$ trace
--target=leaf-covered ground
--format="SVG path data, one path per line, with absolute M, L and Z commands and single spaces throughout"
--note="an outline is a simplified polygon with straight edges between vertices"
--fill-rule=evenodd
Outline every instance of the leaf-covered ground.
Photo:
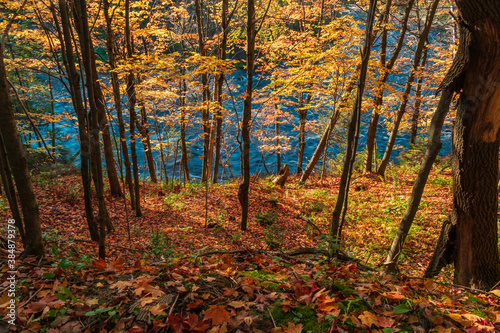
M 239 232 L 238 183 L 211 186 L 207 194 L 205 187 L 196 185 L 162 187 L 154 184 L 144 184 L 141 188 L 143 217 L 138 218 L 124 208 L 124 200 L 108 197 L 108 211 L 117 231 L 107 236 L 108 258 L 106 263 L 97 261 L 97 244 L 90 241 L 85 219 L 80 179 L 74 175 L 59 177 L 39 173 L 34 179 L 41 213 L 47 256 L 41 261 L 30 258 L 18 262 L 17 291 L 17 325 L 10 330 L 30 332 L 275 332 L 492 332 L 500 330 L 500 303 L 495 291 L 488 293 L 453 286 L 451 271 L 444 271 L 437 280 L 420 279 L 431 256 L 442 222 L 449 212 L 451 201 L 451 177 L 449 169 L 438 166 L 432 173 L 413 227 L 401 257 L 401 274 L 396 276 L 386 274 L 376 267 L 384 258 L 406 207 L 416 169 L 408 166 L 390 169 L 384 180 L 373 174 L 354 175 L 341 250 L 346 256 L 331 261 L 322 255 L 326 250 L 329 219 L 336 199 L 339 177 L 331 176 L 322 179 L 314 178 L 304 185 L 297 185 L 297 179 L 291 178 L 284 188 L 274 186 L 269 178 L 256 178 L 252 181 L 249 231 Z M 5 318 L 10 300 L 7 293 L 8 282 L 1 284 L 0 314 Z M 5 222 L 8 217 L 5 201 L 0 201 L 0 215 Z M 298 248 L 307 248 L 307 254 L 297 255 Z M 8 270 L 3 259 L 2 273 Z

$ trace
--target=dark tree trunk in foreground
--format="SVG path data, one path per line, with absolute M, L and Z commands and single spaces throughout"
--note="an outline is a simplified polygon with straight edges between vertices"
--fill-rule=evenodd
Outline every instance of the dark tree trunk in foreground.
M 241 205 L 242 211 L 240 226 L 241 230 L 247 230 L 248 211 L 249 201 L 248 197 L 250 182 L 250 153 L 250 132 L 251 110 L 253 87 L 253 73 L 254 67 L 255 45 L 256 32 L 255 23 L 255 7 L 254 0 L 248 0 L 247 4 L 247 80 L 246 93 L 244 103 L 241 129 L 243 145 L 241 156 L 241 164 L 242 182 L 239 186 L 238 195 L 239 201 Z
M 339 187 L 339 191 L 334 211 L 332 215 L 331 230 L 331 235 L 340 240 L 345 213 L 347 209 L 347 203 L 350 180 L 354 163 L 357 147 L 359 133 L 362 102 L 369 60 L 371 48 L 372 30 L 377 2 L 377 0 L 371 0 L 367 18 L 364 46 L 362 52 L 362 58 L 360 74 L 357 84 L 358 85 L 356 99 L 354 103 L 348 130 L 347 148 L 344 160 L 343 170 Z
M 15 191 L 15 188 L 10 167 L 8 160 L 6 151 L 2 136 L 0 130 L 0 174 L 4 188 L 5 194 L 8 200 L 12 215 L 13 219 L 15 220 L 15 224 L 18 228 L 19 233 L 21 237 L 23 245 L 26 247 L 27 244 L 25 235 L 24 226 L 23 220 L 21 216 Z
M 453 192 L 454 196 L 451 223 L 456 225 L 456 236 L 453 259 L 455 264 L 455 283 L 488 290 L 496 284 L 500 277 L 499 265 L 497 220 L 498 206 L 497 186 L 498 178 L 498 161 L 500 118 L 500 3 L 496 0 L 456 0 L 461 20 L 459 50 L 451 68 L 441 87 L 445 89 L 451 88 L 460 93 L 454 130 L 452 166 L 453 170 Z M 453 245 L 453 239 L 450 239 L 449 244 Z
M 3 39 L 0 46 L 0 130 L 5 146 L 9 163 L 12 169 L 21 204 L 26 232 L 26 241 L 24 255 L 29 255 L 44 256 L 44 251 L 38 206 L 32 185 L 31 178 L 15 119 L 13 107 L 10 97 L 3 55 L 4 51 Z

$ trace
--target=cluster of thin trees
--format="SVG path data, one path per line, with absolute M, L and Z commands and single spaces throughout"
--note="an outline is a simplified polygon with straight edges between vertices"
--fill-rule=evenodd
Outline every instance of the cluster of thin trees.
M 4 58 L 9 31 L 18 20 L 27 26 L 37 26 L 44 43 L 44 59 L 50 59 L 50 69 L 68 89 L 76 116 L 80 146 L 80 166 L 85 204 L 85 214 L 92 240 L 99 241 L 99 256 L 105 259 L 105 236 L 113 230 L 105 202 L 103 174 L 107 174 L 111 195 L 131 199 L 125 204 L 141 216 L 140 183 L 136 139 L 142 142 L 151 182 L 158 182 L 151 138 L 151 114 L 147 109 L 154 103 L 145 90 L 152 66 L 140 68 L 140 60 L 150 59 L 161 68 L 154 71 L 173 75 L 168 80 L 176 89 L 176 123 L 180 131 L 181 173 L 185 181 L 189 181 L 187 132 L 191 110 L 199 110 L 203 145 L 201 182 L 216 182 L 225 171 L 223 159 L 224 123 L 228 113 L 222 100 L 231 94 L 226 76 L 234 67 L 229 57 L 243 50 L 245 55 L 246 87 L 236 140 L 241 153 L 241 183 L 237 194 L 242 208 L 240 228 L 247 230 L 250 180 L 250 150 L 256 113 L 252 108 L 256 92 L 254 78 L 257 64 L 271 80 L 264 90 L 273 122 L 272 136 L 278 171 L 281 167 L 282 137 L 279 127 L 283 117 L 277 102 L 286 94 L 292 97 L 299 120 L 297 172 L 305 183 L 326 150 L 335 125 L 351 105 L 344 165 L 337 201 L 331 220 L 331 235 L 340 240 L 347 208 L 349 185 L 357 152 L 362 112 L 369 102 L 371 112 L 363 168 L 365 172 L 372 172 L 376 158 L 376 133 L 383 110 L 391 75 L 398 66 L 409 65 L 406 82 L 399 94 L 386 151 L 375 171 L 384 176 L 401 125 L 407 115 L 411 97 L 415 100 L 411 117 L 411 142 L 416 139 L 425 86 L 422 73 L 430 54 L 429 35 L 442 1 L 407 0 L 402 7 L 391 0 L 359 2 L 365 22 L 364 37 L 358 32 L 359 58 L 344 52 L 344 58 L 355 58 L 349 69 L 330 59 L 338 56 L 340 29 L 335 25 L 345 4 L 334 1 L 292 2 L 289 9 L 271 0 L 263 3 L 233 1 L 160 4 L 152 10 L 149 4 L 131 2 L 46 0 L 30 4 L 26 0 L 16 5 L 3 32 L 0 53 L 0 163 L 3 185 L 25 247 L 25 254 L 43 255 L 43 248 L 38 211 L 21 139 L 17 129 L 11 91 L 23 103 L 13 84 L 8 80 Z M 452 28 L 459 32 L 460 43 L 457 55 L 438 92 L 442 95 L 431 123 L 426 154 L 404 217 L 386 261 L 388 268 L 393 269 L 416 212 L 430 169 L 441 146 L 440 133 L 453 96 L 458 94 L 453 153 L 454 205 L 450 221 L 445 226 L 429 275 L 433 275 L 447 262 L 455 262 L 457 283 L 491 287 L 499 276 L 496 222 L 497 199 L 500 75 L 499 6 L 494 0 L 472 1 L 455 1 L 459 11 Z M 308 115 L 330 94 L 328 101 L 332 109 L 319 143 L 307 166 L 303 169 Z M 407 42 L 412 37 L 414 41 L 409 61 L 399 60 Z M 324 86 L 321 73 L 326 71 L 341 84 Z M 160 138 L 160 176 L 168 179 Z M 194 85 L 200 101 L 193 107 L 188 96 Z M 98 205 L 95 217 L 91 187 L 93 181 Z M 108 110 L 106 97 L 112 95 L 113 115 Z M 111 87 L 101 81 L 103 65 Z M 118 139 L 114 140 L 112 120 L 118 129 Z M 374 61 L 373 45 L 378 47 L 377 66 Z M 19 193 L 22 215 L 18 208 L 15 187 Z M 342 28 L 353 32 L 354 21 Z M 104 48 L 105 58 L 95 51 Z

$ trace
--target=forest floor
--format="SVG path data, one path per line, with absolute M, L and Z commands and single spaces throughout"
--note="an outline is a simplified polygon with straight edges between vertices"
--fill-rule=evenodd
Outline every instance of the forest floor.
M 450 212 L 452 198 L 451 169 L 444 164 L 434 168 L 424 193 L 420 207 L 400 258 L 400 275 L 385 274 L 380 265 L 387 253 L 407 205 L 418 166 L 390 167 L 384 179 L 374 174 L 357 174 L 353 176 L 341 248 L 343 256 L 332 261 L 322 255 L 327 251 L 329 223 L 337 195 L 339 176 L 313 177 L 305 184 L 297 184 L 297 178 L 291 177 L 284 188 L 274 186 L 271 177 L 252 177 L 248 231 L 239 231 L 238 182 L 233 182 L 206 187 L 196 184 L 168 186 L 146 183 L 141 188 L 142 218 L 124 209 L 124 199 L 107 196 L 108 212 L 116 230 L 107 236 L 107 263 L 97 260 L 97 243 L 91 242 L 84 214 L 81 180 L 77 175 L 58 176 L 48 173 L 34 176 L 35 189 L 39 203 L 46 253 L 45 259 L 28 258 L 17 262 L 17 327 L 11 326 L 12 331 L 62 333 L 85 332 L 115 333 L 166 332 L 472 332 L 494 332 L 500 330 L 500 290 L 485 292 L 453 286 L 452 268 L 445 269 L 436 280 L 421 279 L 431 257 L 442 223 Z M 8 281 L 1 284 L 0 313 L 5 323 L 10 302 Z M 0 218 L 6 222 L 9 214 L 5 200 L 0 199 Z M 2 273 L 7 277 L 7 264 L 2 260 Z M 7 235 L 5 222 L 1 227 L 3 235 Z M 309 254 L 297 255 L 304 247 Z

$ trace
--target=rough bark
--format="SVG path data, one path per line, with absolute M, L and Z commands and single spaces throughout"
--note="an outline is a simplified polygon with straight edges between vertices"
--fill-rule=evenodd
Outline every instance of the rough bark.
M 340 240 L 345 213 L 347 209 L 347 203 L 350 180 L 352 174 L 352 170 L 356 153 L 358 140 L 363 96 L 371 48 L 372 32 L 377 0 L 371 0 L 370 2 L 365 33 L 365 39 L 362 52 L 362 59 L 359 78 L 357 84 L 357 93 L 355 103 L 354 103 L 348 130 L 347 148 L 344 160 L 343 170 L 339 187 L 339 191 L 334 211 L 333 211 L 331 223 L 331 235 Z
M 448 89 L 442 92 L 441 98 L 431 122 L 429 133 L 428 146 L 412 191 L 406 211 L 400 224 L 388 255 L 384 263 L 386 269 L 392 271 L 396 269 L 397 261 L 402 250 L 407 235 L 411 227 L 415 216 L 430 172 L 433 164 L 442 146 L 440 138 L 443 124 L 449 109 L 453 94 L 452 89 Z
M 456 221 L 456 244 L 453 258 L 455 263 L 455 283 L 487 290 L 497 283 L 500 275 L 498 248 L 498 231 L 497 221 L 498 199 L 497 185 L 498 179 L 498 159 L 500 119 L 500 2 L 493 0 L 472 1 L 468 0 L 456 0 L 461 19 L 459 52 L 441 86 L 442 90 L 450 88 L 460 93 L 454 130 L 452 166 L 453 170 L 453 201 L 452 222 Z
M 428 38 L 428 35 L 432 26 L 437 7 L 440 0 L 433 0 L 426 18 L 425 26 L 420 37 L 414 56 L 413 65 L 407 80 L 399 109 L 394 120 L 393 127 L 381 163 L 377 172 L 379 175 L 384 176 L 388 164 L 390 159 L 397 135 L 402 118 L 406 110 L 408 99 L 413 83 L 417 71 L 420 63 L 421 56 Z
M 11 167 L 19 197 L 23 214 L 26 237 L 26 243 L 23 255 L 27 255 L 44 256 L 44 247 L 42 239 L 39 211 L 30 176 L 25 155 L 19 135 L 14 114 L 12 102 L 10 97 L 3 55 L 4 51 L 3 39 L 0 48 L 0 132 L 2 136 L 7 154 L 8 161 Z
M 17 227 L 22 240 L 23 244 L 26 248 L 27 244 L 25 233 L 23 220 L 21 216 L 15 191 L 15 186 L 12 178 L 12 174 L 8 160 L 6 151 L 2 136 L 0 131 L 0 174 L 5 192 L 13 218 Z
M 285 184 L 289 175 L 289 168 L 287 164 L 285 164 L 280 170 L 277 176 L 273 181 L 273 183 L 280 186 L 280 187 L 284 187 Z
M 244 100 L 241 131 L 243 145 L 241 155 L 241 163 L 242 181 L 239 186 L 238 197 L 242 210 L 240 229 L 247 230 L 248 210 L 249 203 L 248 196 L 250 181 L 250 124 L 252 112 L 251 108 L 253 89 L 253 77 L 255 50 L 255 40 L 256 34 L 255 21 L 255 5 L 254 0 L 247 0 L 247 78 L 246 94 Z

